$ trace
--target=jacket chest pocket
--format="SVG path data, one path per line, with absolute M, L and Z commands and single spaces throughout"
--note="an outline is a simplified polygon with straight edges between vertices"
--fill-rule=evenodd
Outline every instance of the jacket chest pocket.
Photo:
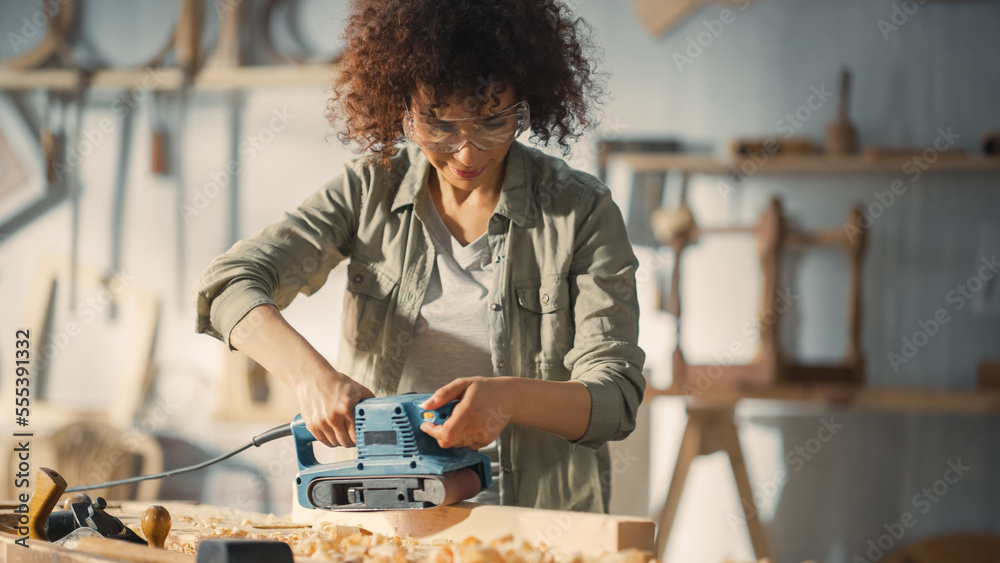
M 348 265 L 347 291 L 345 292 L 342 325 L 343 334 L 346 341 L 359 351 L 369 351 L 377 341 L 384 327 L 391 295 L 399 280 L 370 264 L 353 258 Z
M 551 278 L 543 280 L 531 280 L 514 284 L 520 311 L 520 319 L 521 345 L 527 359 L 533 360 L 537 367 L 542 369 L 562 365 L 564 357 L 572 347 L 574 332 L 568 280 L 560 278 Z

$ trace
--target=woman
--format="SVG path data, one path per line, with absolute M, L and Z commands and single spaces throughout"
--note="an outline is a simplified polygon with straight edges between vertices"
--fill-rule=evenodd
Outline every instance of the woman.
M 250 356 L 296 391 L 307 428 L 325 445 L 354 446 L 354 407 L 363 398 L 414 391 L 434 392 L 425 409 L 460 399 L 452 417 L 443 425 L 422 428 L 444 447 L 463 446 L 486 452 L 494 461 L 494 488 L 475 500 L 548 508 L 607 512 L 610 476 L 606 442 L 629 435 L 644 388 L 634 276 L 636 265 L 619 210 L 598 180 L 515 140 L 528 128 L 539 143 L 557 142 L 564 150 L 589 126 L 588 107 L 601 92 L 593 77 L 582 27 L 557 0 L 373 0 L 356 2 L 346 30 L 348 42 L 330 106 L 333 124 L 343 123 L 340 140 L 355 142 L 368 157 L 348 163 L 344 172 L 295 210 L 214 260 L 197 287 L 198 331 L 209 333 Z M 340 355 L 333 366 L 287 323 L 279 312 L 300 292 L 308 295 L 322 287 L 332 267 L 349 258 Z

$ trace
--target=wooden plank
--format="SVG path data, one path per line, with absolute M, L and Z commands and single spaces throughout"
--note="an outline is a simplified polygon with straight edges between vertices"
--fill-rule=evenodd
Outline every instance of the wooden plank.
M 112 539 L 93 537 L 85 537 L 78 540 L 75 547 L 77 551 L 135 563 L 195 563 L 195 557 L 190 555 L 180 553 Z
M 9 563 L 106 563 L 118 561 L 105 557 L 81 552 L 40 540 L 27 540 L 28 548 L 15 544 L 16 536 L 0 532 L 0 560 Z
M 689 400 L 713 404 L 732 404 L 745 399 L 809 402 L 881 410 L 912 410 L 969 413 L 1000 413 L 1000 391 L 969 391 L 946 389 L 871 388 L 850 384 L 831 383 L 813 384 L 789 384 L 766 388 L 741 388 L 720 382 L 715 383 L 695 396 L 676 387 L 664 389 L 647 388 L 646 398 L 661 396 L 685 397 Z
M 486 542 L 512 535 L 518 541 L 540 544 L 570 554 L 577 552 L 588 557 L 630 548 L 653 551 L 655 523 L 643 518 L 578 512 L 532 509 L 516 507 L 460 503 L 455 505 L 425 510 L 358 512 L 339 512 L 307 509 L 297 505 L 293 509 L 291 517 L 293 521 L 307 523 L 332 522 L 347 525 L 358 525 L 372 532 L 390 535 L 409 536 L 419 540 L 446 540 L 461 541 L 471 536 Z
M 387 536 L 409 536 L 426 545 L 448 540 L 460 542 L 471 536 L 487 542 L 511 536 L 516 540 L 544 546 L 553 552 L 594 557 L 631 548 L 652 552 L 654 523 L 647 519 L 599 514 L 480 505 L 468 503 L 422 511 L 336 512 L 297 508 L 290 519 L 215 506 L 176 502 L 159 502 L 170 512 L 173 524 L 167 543 L 170 549 L 190 549 L 207 530 L 226 529 L 234 536 L 254 536 L 258 534 L 295 535 L 309 532 L 310 525 L 328 522 L 348 528 L 363 527 L 363 533 L 373 532 Z M 45 542 L 29 540 L 31 548 L 25 549 L 14 544 L 15 535 L 0 532 L 0 560 L 39 563 L 102 563 L 119 560 L 68 549 Z M 129 502 L 109 506 L 108 513 L 119 517 L 125 525 L 135 529 L 148 503 Z M 183 556 L 176 551 L 162 553 L 178 562 Z
M 195 77 L 193 86 L 197 89 L 219 89 L 275 87 L 325 86 L 334 79 L 339 69 L 338 65 L 312 64 L 298 65 L 281 65 L 205 68 Z M 183 73 L 178 68 L 140 68 L 105 70 L 94 73 L 88 86 L 93 89 L 111 89 L 140 88 L 148 90 L 167 91 L 177 90 L 183 84 Z M 25 71 L 6 69 L 0 69 L 0 90 L 25 90 L 42 89 L 71 91 L 76 89 L 80 78 L 79 71 L 67 69 L 44 69 Z
M 298 65 L 252 66 L 230 68 L 220 67 L 204 68 L 195 81 L 195 88 L 211 89 L 215 88 L 220 89 L 262 87 L 323 86 L 333 81 L 339 69 L 339 65 L 313 64 Z

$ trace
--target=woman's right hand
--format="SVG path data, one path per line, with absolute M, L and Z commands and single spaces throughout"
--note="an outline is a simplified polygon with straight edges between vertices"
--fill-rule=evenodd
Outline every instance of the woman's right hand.
M 231 331 L 230 344 L 253 359 L 295 391 L 306 427 L 324 445 L 352 447 L 356 444 L 354 421 L 355 406 L 363 399 L 375 397 L 371 391 L 337 370 L 289 324 L 274 305 L 267 304 L 253 308 Z
M 375 397 L 372 392 L 346 375 L 328 366 L 324 369 L 316 370 L 298 379 L 295 388 L 304 422 L 307 428 L 318 441 L 328 446 L 354 447 L 356 442 L 354 415 L 356 406 L 361 400 Z

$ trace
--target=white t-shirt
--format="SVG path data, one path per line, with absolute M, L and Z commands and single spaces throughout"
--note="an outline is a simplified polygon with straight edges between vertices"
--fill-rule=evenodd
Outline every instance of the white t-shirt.
M 415 331 L 401 375 L 398 392 L 430 393 L 458 378 L 477 376 L 489 377 L 493 375 L 490 346 L 490 336 L 487 321 L 489 297 L 493 291 L 493 254 L 486 233 L 464 247 L 453 237 L 429 197 L 426 209 L 427 228 L 436 251 L 432 274 L 417 318 Z M 499 504 L 499 462 L 497 446 L 496 442 L 478 451 L 490 457 L 494 485 L 470 500 L 482 503 Z

